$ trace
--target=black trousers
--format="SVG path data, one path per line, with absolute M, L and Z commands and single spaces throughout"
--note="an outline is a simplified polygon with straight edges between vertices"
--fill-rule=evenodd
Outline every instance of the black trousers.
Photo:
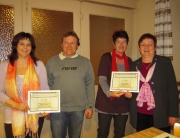
M 122 114 L 114 115 L 108 114 L 98 113 L 98 124 L 99 126 L 97 130 L 98 131 L 98 135 L 97 138 L 108 138 L 110 125 L 112 118 L 114 119 L 114 138 L 120 138 L 124 136 L 125 134 L 126 123 L 128 118 L 128 115 L 120 115 Z
M 154 127 L 153 115 L 149 115 L 145 114 L 137 113 L 137 123 L 136 130 L 137 132 L 151 127 Z M 169 126 L 170 127 L 158 128 L 159 129 L 168 133 L 170 133 L 171 127 Z
M 6 138 L 14 138 L 13 134 L 12 133 L 12 124 L 7 124 L 5 123 L 4 125 Z M 43 126 L 44 121 L 44 117 L 39 117 L 39 122 L 38 120 L 39 125 L 38 132 L 39 138 L 40 138 L 41 131 Z M 25 138 L 31 138 L 28 134 Z

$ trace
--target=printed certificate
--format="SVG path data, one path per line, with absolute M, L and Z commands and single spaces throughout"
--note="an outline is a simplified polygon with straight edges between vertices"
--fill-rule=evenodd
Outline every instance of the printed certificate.
M 60 112 L 60 90 L 48 90 L 42 91 L 44 90 L 41 90 L 37 91 L 28 91 L 28 105 L 30 109 L 29 111 L 28 109 L 28 114 L 40 113 L 40 112 L 44 113 L 43 112 L 49 113 L 56 112 Z
M 140 72 L 112 72 L 111 78 L 110 91 L 118 91 L 120 90 L 125 91 L 129 90 L 131 92 L 139 92 L 139 84 L 140 76 Z

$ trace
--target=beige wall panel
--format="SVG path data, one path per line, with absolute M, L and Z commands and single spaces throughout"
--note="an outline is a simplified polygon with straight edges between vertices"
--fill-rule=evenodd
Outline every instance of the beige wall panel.
M 84 0 L 90 2 L 94 2 L 106 4 L 114 5 L 122 7 L 131 8 L 136 8 L 137 6 L 136 2 L 137 4 L 136 0 Z
M 153 0 L 139 0 L 137 5 L 136 16 L 136 36 L 135 45 L 134 45 L 136 50 L 136 48 L 138 49 L 138 45 L 138 41 L 141 35 L 145 33 L 150 33 L 154 34 L 154 21 L 155 5 L 155 1 Z M 139 56 L 140 58 L 139 49 L 138 51 L 137 49 L 137 55 L 136 60 Z
M 180 28 L 179 30 L 180 26 L 180 14 L 179 16 L 180 10 L 180 0 L 170 0 L 171 13 L 172 17 L 172 22 L 173 38 L 173 64 L 176 76 L 177 81 L 180 81 Z

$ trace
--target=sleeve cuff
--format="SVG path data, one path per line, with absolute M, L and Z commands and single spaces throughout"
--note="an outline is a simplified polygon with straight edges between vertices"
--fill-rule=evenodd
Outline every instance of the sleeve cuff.
M 93 106 L 87 106 L 87 109 L 89 109 L 93 110 Z

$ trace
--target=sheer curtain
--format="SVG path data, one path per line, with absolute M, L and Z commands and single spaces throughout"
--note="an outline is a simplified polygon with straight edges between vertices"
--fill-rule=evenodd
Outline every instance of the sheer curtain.
M 156 51 L 158 55 L 161 55 L 169 57 L 173 60 L 173 52 L 172 35 L 172 30 L 171 13 L 170 4 L 170 0 L 155 0 L 155 35 L 157 39 L 157 49 Z

